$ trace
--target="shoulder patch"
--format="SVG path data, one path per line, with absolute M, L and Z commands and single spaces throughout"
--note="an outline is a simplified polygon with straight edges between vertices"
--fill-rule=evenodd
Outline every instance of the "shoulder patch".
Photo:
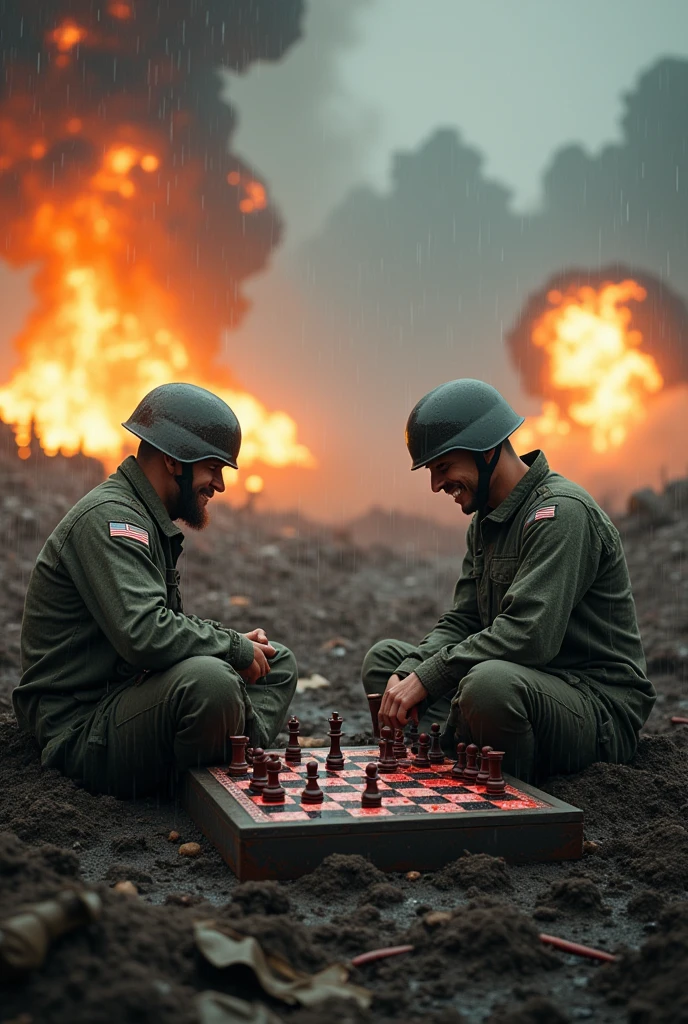
M 139 542 L 149 546 L 149 533 L 143 528 L 128 523 L 114 522 L 109 522 L 109 531 L 110 537 L 125 537 Z
M 558 505 L 556 504 L 551 504 L 549 505 L 541 506 L 533 510 L 527 517 L 524 523 L 524 531 L 532 524 L 537 521 L 544 519 L 551 519 L 556 518 Z

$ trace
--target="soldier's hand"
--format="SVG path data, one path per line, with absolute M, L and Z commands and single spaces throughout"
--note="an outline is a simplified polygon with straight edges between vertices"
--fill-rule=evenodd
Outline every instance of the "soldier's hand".
M 412 672 L 403 679 L 395 674 L 390 677 L 383 695 L 383 699 L 380 707 L 379 716 L 381 726 L 389 726 L 393 729 L 403 729 L 411 718 L 413 709 L 429 694 L 416 674 Z
M 276 653 L 275 649 L 252 640 L 254 649 L 254 659 L 251 665 L 246 669 L 238 672 L 245 682 L 249 684 L 253 683 L 270 672 L 270 667 L 267 652 L 271 650 L 274 655 Z
M 263 649 L 263 651 L 268 658 L 273 657 L 276 653 L 276 649 L 270 644 L 266 632 L 260 627 L 259 627 L 243 635 L 245 636 L 255 644 L 260 645 Z

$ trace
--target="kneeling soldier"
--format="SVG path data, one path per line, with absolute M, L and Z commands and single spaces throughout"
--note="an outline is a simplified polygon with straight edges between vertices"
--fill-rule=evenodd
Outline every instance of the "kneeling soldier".
M 432 721 L 445 722 L 442 745 L 451 753 L 456 739 L 505 751 L 504 768 L 525 781 L 559 772 L 575 772 L 597 760 L 622 763 L 634 756 L 638 733 L 652 709 L 656 693 L 648 680 L 625 557 L 619 535 L 609 518 L 583 488 L 551 471 L 541 450 L 518 457 L 508 438 L 523 422 L 494 388 L 480 381 L 464 379 L 440 385 L 417 403 L 407 423 L 407 443 L 415 469 L 429 468 L 433 492 L 446 492 L 472 519 L 467 536 L 467 550 L 452 607 L 418 645 L 392 639 L 379 642 L 366 654 L 362 674 L 366 693 L 384 692 L 380 713 L 382 723 L 402 728 L 415 707 L 427 732 Z
M 188 384 L 167 384 L 148 393 L 124 426 L 140 439 L 137 456 L 127 458 L 110 478 L 83 497 L 62 520 L 44 545 L 29 581 L 21 636 L 22 678 L 12 697 L 19 724 L 34 734 L 42 750 L 42 763 L 80 781 L 91 790 L 126 796 L 155 791 L 176 773 L 195 766 L 229 760 L 229 735 L 246 734 L 255 746 L 269 747 L 283 724 L 298 679 L 295 658 L 287 648 L 269 642 L 262 628 L 243 635 L 219 623 L 183 613 L 176 566 L 184 540 L 177 519 L 198 530 L 207 524 L 207 501 L 224 490 L 223 467 L 236 469 L 242 434 L 236 416 L 222 400 L 204 389 Z

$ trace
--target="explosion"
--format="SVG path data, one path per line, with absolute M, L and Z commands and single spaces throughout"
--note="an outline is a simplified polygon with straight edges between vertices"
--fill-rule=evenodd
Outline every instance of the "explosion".
M 556 276 L 539 295 L 530 298 L 517 327 L 507 339 L 511 353 L 521 373 L 526 390 L 544 398 L 541 415 L 529 419 L 516 435 L 519 451 L 570 437 L 578 444 L 583 433 L 594 453 L 610 453 L 624 445 L 631 431 L 646 420 L 650 403 L 663 389 L 686 379 L 688 366 L 685 342 L 688 314 L 681 300 L 648 274 L 617 268 L 587 275 L 577 271 Z
M 215 363 L 221 332 L 239 322 L 248 306 L 240 288 L 244 279 L 261 269 L 279 238 L 280 225 L 263 182 L 227 148 L 234 125 L 233 111 L 220 100 L 219 64 L 240 70 L 256 59 L 278 59 L 299 34 L 302 0 L 213 0 L 207 3 L 143 5 L 132 2 L 93 3 L 89 0 L 10 0 L 3 8 L 3 76 L 0 88 L 0 209 L 5 227 L 4 258 L 13 266 L 35 265 L 36 306 L 15 344 L 21 360 L 11 379 L 0 387 L 0 417 L 14 427 L 20 454 L 26 456 L 33 428 L 47 453 L 82 451 L 112 465 L 122 454 L 121 424 L 148 389 L 175 380 L 198 384 L 220 395 L 233 407 L 243 427 L 242 467 L 258 461 L 275 466 L 312 464 L 311 454 L 296 438 L 296 423 L 283 412 L 270 412 Z

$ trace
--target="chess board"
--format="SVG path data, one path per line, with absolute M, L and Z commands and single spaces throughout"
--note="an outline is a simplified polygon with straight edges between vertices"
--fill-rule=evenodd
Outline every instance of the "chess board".
M 506 775 L 506 793 L 498 799 L 486 796 L 485 787 L 451 778 L 451 761 L 425 769 L 405 767 L 396 774 L 380 775 L 381 808 L 361 808 L 366 764 L 380 756 L 377 748 L 344 748 L 345 770 L 335 772 L 324 769 L 328 747 L 303 750 L 301 764 L 288 766 L 279 776 L 287 795 L 284 804 L 269 804 L 248 792 L 250 778 L 231 778 L 221 766 L 188 771 L 183 800 L 188 812 L 240 880 L 294 878 L 311 871 L 330 853 L 358 853 L 370 858 L 380 869 L 389 871 L 436 870 L 460 856 L 464 850 L 500 855 L 512 862 L 563 860 L 582 857 L 583 811 Z M 319 762 L 319 783 L 325 799 L 318 805 L 301 804 L 300 795 L 305 786 L 307 760 Z

